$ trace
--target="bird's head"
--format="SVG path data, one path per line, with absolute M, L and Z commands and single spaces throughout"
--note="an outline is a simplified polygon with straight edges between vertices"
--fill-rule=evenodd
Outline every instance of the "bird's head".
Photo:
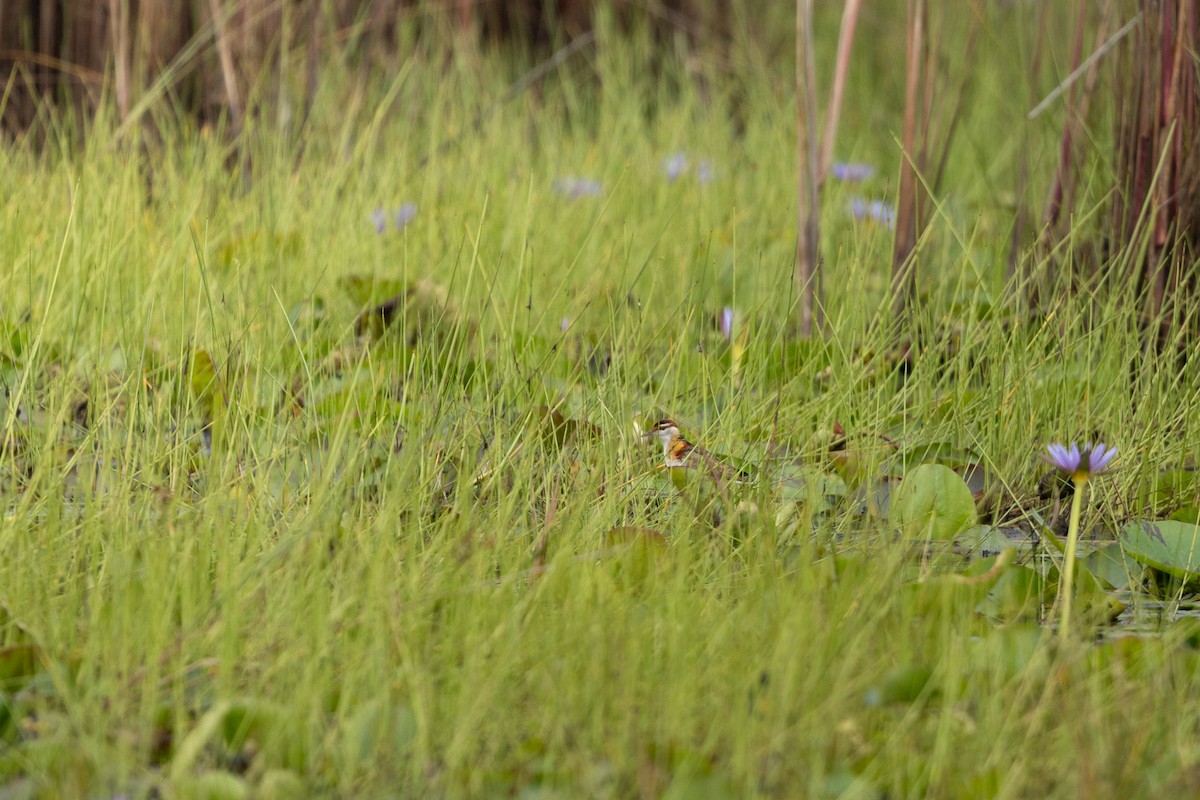
M 644 434 L 644 438 L 649 438 L 656 437 L 666 446 L 680 437 L 680 429 L 673 419 L 663 418 L 651 425 Z

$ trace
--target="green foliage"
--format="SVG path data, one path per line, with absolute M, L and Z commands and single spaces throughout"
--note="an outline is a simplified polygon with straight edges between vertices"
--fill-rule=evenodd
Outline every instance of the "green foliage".
M 976 523 L 975 506 L 971 491 L 961 477 L 948 467 L 938 464 L 924 464 L 907 472 L 891 503 L 890 512 L 893 522 L 902 529 L 909 538 L 944 540 L 951 540 Z
M 920 250 L 919 302 L 902 326 L 885 317 L 889 231 L 843 215 L 853 188 L 831 182 L 822 190 L 829 330 L 810 342 L 792 336 L 791 113 L 775 58 L 738 42 L 732 76 L 716 70 L 700 85 L 653 41 L 604 32 L 589 73 L 562 73 L 486 116 L 515 66 L 496 52 L 443 62 L 415 53 L 388 85 L 339 73 L 321 86 L 302 152 L 275 133 L 276 117 L 248 118 L 238 142 L 251 173 L 233 171 L 223 132 L 156 118 L 155 135 L 117 137 L 103 112 L 85 152 L 0 150 L 0 321 L 0 794 L 7 796 L 318 797 L 430 796 L 751 797 L 1189 796 L 1194 766 L 1196 634 L 1178 621 L 1192 612 L 1181 553 L 1145 554 L 1123 525 L 1193 511 L 1198 375 L 1139 342 L 1137 297 L 1075 288 L 1035 317 L 1008 300 L 1007 244 L 1012 218 L 996 200 L 1014 166 L 1012 66 L 981 52 L 975 102 L 947 168 L 946 196 Z M 1084 638 L 1059 651 L 1041 627 L 1057 597 L 1057 541 L 1071 497 L 1037 459 L 1043 441 L 1099 434 L 1122 449 L 1114 471 L 1090 482 L 1079 588 Z M 867 191 L 887 193 L 898 157 L 884 115 L 896 98 L 881 50 L 859 50 L 880 69 L 853 69 L 841 153 L 880 166 Z M 677 485 L 637 425 L 669 414 L 701 445 L 753 470 L 749 480 L 723 485 L 695 472 Z M 716 179 L 663 181 L 660 160 L 677 149 L 715 161 Z M 371 211 L 413 201 L 421 210 L 405 227 L 377 234 Z M 600 181 L 598 197 L 561 197 L 554 180 L 572 174 Z M 1032 128 L 1026 150 L 1049 159 L 1056 143 Z M 728 339 L 718 322 L 726 305 L 736 314 Z M 1009 10 L 994 3 L 997 42 Z
M 1194 581 L 1200 578 L 1200 526 L 1173 520 L 1131 522 L 1120 530 L 1120 542 L 1126 553 L 1137 561 L 1183 581 Z

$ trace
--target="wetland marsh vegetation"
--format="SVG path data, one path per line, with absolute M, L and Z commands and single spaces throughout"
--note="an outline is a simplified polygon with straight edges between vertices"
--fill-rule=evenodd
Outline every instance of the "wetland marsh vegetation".
M 903 319 L 892 316 L 890 288 L 902 73 L 903 47 L 867 22 L 880 46 L 857 51 L 833 172 L 821 193 L 824 329 L 808 340 L 796 335 L 794 134 L 791 76 L 764 42 L 736 40 L 728 72 L 697 65 L 644 31 L 600 22 L 593 49 L 500 103 L 527 65 L 502 49 L 420 52 L 391 70 L 336 63 L 323 72 L 310 119 L 300 133 L 264 112 L 231 138 L 223 123 L 196 125 L 159 104 L 141 134 L 103 103 L 81 144 L 47 110 L 42 147 L 10 138 L 0 157 L 0 797 L 366 797 L 858 798 L 1186 797 L 1200 792 L 1200 623 L 1195 612 L 1200 384 L 1183 325 L 1175 348 L 1148 348 L 1137 289 L 1088 242 L 1105 200 L 1101 164 L 1081 184 L 1074 232 L 1056 249 L 1016 248 L 1042 286 L 1034 306 L 1009 266 L 1017 215 L 1047 184 L 1012 180 L 1024 158 L 1034 176 L 1053 171 L 1062 118 L 1025 122 L 1031 99 L 1011 86 L 1034 31 L 1015 3 L 993 5 L 935 210 L 916 255 L 916 292 Z M 747 481 L 672 474 L 646 430 L 669 416 L 689 439 L 744 466 Z M 1107 471 L 1073 483 L 1043 459 L 1047 443 L 1076 440 L 1119 448 Z M 1081 496 L 1072 634 L 1058 641 L 1059 582 L 1075 490 Z

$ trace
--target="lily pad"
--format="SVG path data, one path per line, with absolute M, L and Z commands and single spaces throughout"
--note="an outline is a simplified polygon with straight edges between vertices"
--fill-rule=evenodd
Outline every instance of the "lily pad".
M 1184 581 L 1200 580 L 1200 526 L 1173 520 L 1148 521 L 1144 520 L 1127 524 L 1120 532 L 1120 538 L 1127 554 L 1139 562 Z
M 542 405 L 537 408 L 536 412 L 540 419 L 542 432 L 548 446 L 554 449 L 561 449 L 576 438 L 587 438 L 598 439 L 602 433 L 596 425 L 586 421 L 568 418 L 555 409 Z
M 1116 543 L 1110 543 L 1097 548 L 1080 559 L 1080 565 L 1110 588 L 1120 590 L 1135 588 L 1140 585 L 1145 566 L 1135 560 Z
M 948 467 L 938 464 L 924 464 L 912 470 L 906 475 L 892 500 L 890 515 L 892 522 L 902 528 L 909 538 L 931 538 L 937 540 L 950 540 L 976 523 L 975 505 L 971 490 L 960 476 Z
M 867 707 L 877 708 L 886 705 L 912 703 L 920 698 L 925 691 L 932 675 L 932 669 L 926 665 L 916 664 L 907 664 L 894 667 L 887 672 L 876 685 L 869 689 L 864 698 Z

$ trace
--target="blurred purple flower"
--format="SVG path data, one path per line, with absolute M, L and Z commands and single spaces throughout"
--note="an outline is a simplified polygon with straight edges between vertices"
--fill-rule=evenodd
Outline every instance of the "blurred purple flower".
M 849 205 L 849 212 L 855 219 L 873 221 L 894 229 L 896 213 L 892 205 L 879 200 L 868 201 L 862 198 L 852 198 Z
M 370 216 L 370 220 L 373 224 L 377 233 L 381 235 L 386 231 L 387 225 L 387 215 L 383 208 L 376 208 Z
M 560 326 L 561 332 L 565 333 L 569 330 L 571 322 L 569 317 L 564 316 L 561 321 Z
M 840 162 L 835 162 L 831 168 L 831 176 L 837 180 L 848 182 L 859 182 L 871 178 L 875 172 L 875 168 L 868 164 Z
M 418 208 L 416 204 L 409 202 L 404 202 L 394 214 L 393 218 L 396 229 L 401 230 L 410 222 L 415 218 Z
M 725 306 L 720 313 L 718 322 L 720 331 L 726 341 L 731 341 L 732 337 L 734 320 L 734 310 L 729 306 Z
M 1081 449 L 1073 442 L 1069 447 L 1060 443 L 1052 443 L 1047 446 L 1048 455 L 1045 460 L 1077 481 L 1087 480 L 1091 476 L 1103 473 L 1117 453 L 1117 448 L 1107 448 L 1103 442 L 1097 443 L 1094 449 L 1089 441 Z
M 569 176 L 557 180 L 554 184 L 555 192 L 569 199 L 577 199 L 583 197 L 596 197 L 603 193 L 602 185 L 596 180 Z
M 674 182 L 686 172 L 688 168 L 688 160 L 686 154 L 682 152 L 677 152 L 665 157 L 662 161 L 662 168 L 666 177 L 669 182 Z
M 715 179 L 715 167 L 712 161 L 708 159 L 704 159 L 699 162 L 697 173 L 697 178 L 701 184 L 705 184 L 709 183 Z

